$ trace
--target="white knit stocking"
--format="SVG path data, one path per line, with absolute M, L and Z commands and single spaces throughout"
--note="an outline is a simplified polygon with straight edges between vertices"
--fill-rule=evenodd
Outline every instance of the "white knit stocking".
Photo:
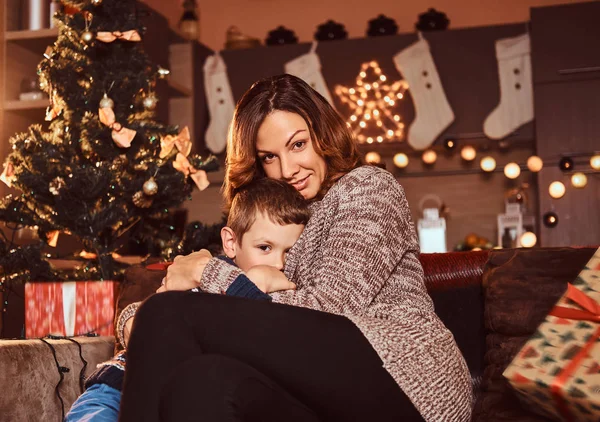
M 208 57 L 204 64 L 204 82 L 210 118 L 210 122 L 205 135 L 205 141 L 208 149 L 214 153 L 220 153 L 225 149 L 227 137 L 228 129 L 233 116 L 235 105 L 233 96 L 227 75 L 227 68 L 221 56 L 217 53 Z
M 435 64 L 431 55 L 428 42 L 419 35 L 420 40 L 395 55 L 393 60 L 398 70 L 409 85 L 409 89 L 414 102 L 415 110 L 415 119 L 408 130 L 407 141 L 415 149 L 422 150 L 430 146 L 436 139 L 454 120 L 454 114 L 445 95 Z
M 492 139 L 501 139 L 509 135 L 522 125 L 532 120 L 534 116 L 530 48 L 530 42 L 529 33 L 517 37 L 503 39 L 496 41 L 496 56 L 498 60 L 498 66 L 500 85 L 500 103 L 485 120 L 483 128 L 486 135 Z
M 285 73 L 296 76 L 302 79 L 314 89 L 318 92 L 333 106 L 332 98 L 324 78 L 321 72 L 321 64 L 318 56 L 316 53 L 317 43 L 313 42 L 309 53 L 302 55 L 290 61 L 285 64 Z

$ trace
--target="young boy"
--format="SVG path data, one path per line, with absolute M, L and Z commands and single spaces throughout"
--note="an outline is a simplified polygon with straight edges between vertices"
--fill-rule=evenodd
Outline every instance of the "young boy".
M 253 289 L 251 297 L 264 300 L 270 300 L 270 296 L 263 292 L 272 291 L 274 282 L 280 289 L 295 288 L 294 284 L 288 281 L 282 273 L 275 277 L 270 277 L 268 269 L 283 270 L 287 253 L 298 239 L 309 219 L 310 213 L 307 202 L 295 188 L 285 182 L 264 178 L 251 183 L 238 192 L 233 200 L 226 225 L 221 231 L 222 245 L 225 256 L 219 258 L 232 261 L 255 283 L 233 283 L 224 294 L 232 296 L 250 296 L 239 289 Z M 85 421 L 92 420 L 96 422 L 116 422 L 118 418 L 122 383 L 125 366 L 125 352 L 123 351 L 112 359 L 99 365 L 97 370 L 86 380 L 86 390 L 75 402 L 66 417 L 65 422 Z M 135 312 L 140 304 L 136 303 L 125 308 L 120 316 L 117 330 L 120 343 L 126 347 Z M 162 284 L 157 293 L 167 291 Z

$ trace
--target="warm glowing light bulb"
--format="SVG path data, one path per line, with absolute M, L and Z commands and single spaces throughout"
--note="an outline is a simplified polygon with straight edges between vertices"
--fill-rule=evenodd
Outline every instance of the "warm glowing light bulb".
M 365 128 L 366 127 L 366 123 L 363 121 L 362 120 L 359 124 L 361 128 Z
M 432 150 L 428 150 L 424 152 L 422 156 L 422 159 L 425 164 L 434 164 L 437 159 L 437 154 Z
M 403 153 L 398 153 L 394 155 L 393 161 L 395 166 L 399 168 L 403 168 L 407 167 L 409 160 L 407 155 Z
M 536 245 L 537 241 L 537 236 L 532 232 L 526 232 L 521 235 L 520 239 L 520 243 L 522 247 L 526 248 L 530 248 Z
M 397 96 L 398 99 L 402 99 L 403 98 L 403 94 L 402 93 L 398 93 Z
M 366 72 L 363 71 L 359 73 L 360 77 L 365 78 L 367 76 Z
M 549 193 L 552 198 L 557 199 L 562 198 L 564 195 L 566 191 L 565 185 L 561 182 L 559 181 L 555 181 L 550 184 L 549 189 Z
M 355 94 L 356 92 L 357 91 L 353 88 L 350 88 L 349 91 L 350 94 Z
M 532 172 L 539 172 L 543 167 L 543 162 L 541 158 L 537 156 L 530 156 L 527 161 L 527 165 L 528 169 Z
M 380 75 L 380 80 L 383 82 L 385 82 L 387 78 L 386 77 L 385 75 Z
M 600 170 L 600 154 L 598 154 L 593 156 L 592 156 L 590 160 L 590 166 L 595 170 Z
M 379 110 L 374 110 L 373 113 L 375 116 L 379 116 L 380 113 Z
M 373 152 L 368 152 L 365 156 L 365 160 L 367 163 L 374 164 L 379 164 L 381 161 L 381 157 L 379 153 L 372 151 Z
M 362 100 L 358 100 L 357 103 L 357 105 L 362 106 L 364 105 L 364 101 Z
M 520 176 L 521 170 L 519 166 L 519 165 L 513 162 L 507 164 L 504 168 L 504 173 L 507 178 L 511 179 L 515 179 Z
M 394 120 L 397 122 L 401 121 L 400 120 L 400 116 L 398 115 L 394 115 Z
M 587 184 L 587 176 L 583 173 L 579 172 L 575 172 L 571 177 L 571 182 L 574 187 L 579 188 L 584 188 Z
M 350 118 L 351 121 L 355 122 L 357 120 L 357 116 L 356 115 L 352 115 Z
M 461 157 L 466 161 L 472 161 L 475 159 L 476 155 L 476 150 L 471 146 L 466 146 L 462 148 L 461 153 Z
M 387 131 L 387 135 L 391 137 L 392 136 L 394 135 L 394 131 L 390 129 L 390 130 Z
M 480 166 L 483 171 L 488 172 L 492 172 L 495 170 L 496 166 L 496 162 L 494 158 L 489 156 L 483 158 L 480 162 Z

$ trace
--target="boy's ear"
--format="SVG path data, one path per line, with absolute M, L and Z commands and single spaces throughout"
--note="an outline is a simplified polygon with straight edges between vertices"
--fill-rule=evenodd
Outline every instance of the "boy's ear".
M 222 245 L 225 255 L 231 259 L 234 259 L 236 256 L 236 250 L 237 242 L 236 235 L 230 227 L 226 226 L 222 228 L 221 233 Z

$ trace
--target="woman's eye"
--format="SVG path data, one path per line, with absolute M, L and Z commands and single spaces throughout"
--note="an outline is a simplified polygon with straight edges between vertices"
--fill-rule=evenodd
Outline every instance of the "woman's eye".
M 293 146 L 294 149 L 300 149 L 307 143 L 304 141 L 297 141 L 299 142 L 295 142 Z
M 260 247 L 258 248 L 265 252 L 269 252 L 271 250 L 271 246 L 267 245 L 261 245 L 257 247 Z
M 274 160 L 275 156 L 274 154 L 266 154 L 261 157 L 261 160 L 266 163 L 270 162 Z

